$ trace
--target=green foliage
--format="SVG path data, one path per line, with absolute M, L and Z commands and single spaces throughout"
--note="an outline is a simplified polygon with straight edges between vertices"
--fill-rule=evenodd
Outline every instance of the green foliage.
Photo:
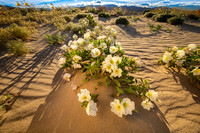
M 152 31 L 158 31 L 163 27 L 160 25 L 154 26 L 154 25 L 149 23 L 148 25 L 151 32 Z
M 29 50 L 25 45 L 25 43 L 20 39 L 16 39 L 18 40 L 14 40 L 8 41 L 7 45 L 8 49 L 8 52 L 11 54 L 18 56 L 26 54 L 30 51 Z
M 72 21 L 72 19 L 68 16 L 64 16 L 64 19 L 68 22 Z
M 100 12 L 98 15 L 98 17 L 110 18 L 110 14 L 105 12 Z
M 151 18 L 154 14 L 155 16 L 155 14 L 151 12 L 147 12 L 143 15 L 146 17 L 147 17 Z
M 171 24 L 172 25 L 182 25 L 184 23 L 185 19 L 181 17 L 176 17 L 178 16 L 174 17 L 173 17 L 167 20 L 167 22 Z
M 143 15 L 148 12 L 152 12 L 151 11 L 150 9 L 144 9 L 142 13 Z
M 160 22 L 167 22 L 168 19 L 174 17 L 176 15 L 170 14 L 160 14 L 156 16 L 155 17 L 155 21 Z
M 128 19 L 124 17 L 120 17 L 116 19 L 115 24 L 119 24 L 128 25 L 129 23 Z
M 12 100 L 13 96 L 9 95 L 11 94 L 6 94 L 6 95 L 1 97 L 0 100 L 0 110 L 4 108 L 7 110 L 8 110 L 10 106 L 9 106 Z
M 80 14 L 77 14 L 76 18 L 80 19 L 83 18 L 87 17 L 87 14 L 82 14 L 84 13 Z
M 188 14 L 186 17 L 190 19 L 197 20 L 200 18 L 195 14 Z
M 93 16 L 92 14 L 88 14 L 87 18 L 89 21 L 89 25 L 92 27 L 94 27 L 98 24 L 94 21 Z
M 65 38 L 65 35 L 62 36 L 60 32 L 54 35 L 48 35 L 47 33 L 46 37 L 47 41 L 52 45 L 53 45 L 57 44 L 62 45 Z

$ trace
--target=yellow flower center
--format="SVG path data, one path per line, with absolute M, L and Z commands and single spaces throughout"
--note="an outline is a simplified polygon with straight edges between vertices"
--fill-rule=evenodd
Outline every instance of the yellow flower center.
M 65 77 L 66 80 L 70 79 L 68 78 L 70 77 Z
M 148 101 L 146 101 L 145 105 L 148 105 Z
M 95 55 L 98 56 L 100 54 L 97 52 L 95 52 Z
M 87 96 L 83 96 L 84 101 L 86 98 L 87 100 Z
M 123 104 L 124 109 L 125 108 L 129 105 L 125 102 Z
M 116 51 L 116 49 L 114 48 L 112 48 L 112 51 Z
M 196 69 L 195 68 L 194 73 L 200 73 L 200 69 Z
M 114 64 L 114 62 L 111 58 L 110 63 L 110 64 Z
M 115 71 L 116 74 L 119 74 L 119 70 L 117 68 Z
M 121 110 L 121 106 L 119 105 L 117 105 L 116 108 L 116 110 L 119 110 L 117 111 Z
M 149 92 L 147 95 L 150 97 L 152 96 L 152 93 Z
M 107 69 L 111 69 L 111 66 L 109 65 L 107 65 Z

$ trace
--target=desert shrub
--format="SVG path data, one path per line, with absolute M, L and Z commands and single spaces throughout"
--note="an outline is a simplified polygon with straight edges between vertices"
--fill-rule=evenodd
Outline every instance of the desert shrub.
M 59 45 L 63 44 L 65 37 L 65 35 L 62 36 L 60 32 L 54 35 L 51 35 L 47 34 L 46 37 L 47 41 L 52 45 L 59 44 Z
M 98 15 L 98 17 L 110 18 L 110 14 L 105 12 L 100 12 Z
M 88 11 L 90 13 L 96 13 L 97 12 L 96 8 L 89 8 Z
M 21 27 L 16 24 L 12 24 L 10 27 L 9 32 L 11 33 L 11 37 L 14 39 L 17 38 L 21 39 L 25 41 L 25 40 L 29 40 L 29 39 L 31 35 L 31 31 L 26 27 Z
M 30 51 L 29 50 L 25 45 L 25 43 L 20 39 L 16 39 L 18 40 L 12 40 L 7 43 L 8 51 L 10 54 L 17 55 L 18 56 L 26 54 Z
M 186 17 L 190 19 L 197 20 L 200 18 L 196 15 L 194 14 L 188 14 Z
M 80 14 L 77 14 L 76 18 L 80 19 L 83 18 L 87 17 L 87 14 L 82 14 L 84 13 Z
M 70 20 L 72 19 L 68 16 L 64 16 L 64 19 L 68 22 L 72 21 Z
M 61 30 L 59 31 L 64 30 L 64 26 L 66 22 L 66 20 L 62 17 L 55 17 L 52 19 L 53 25 L 58 29 L 56 30 Z
M 8 29 L 7 27 L 6 29 L 0 28 L 0 49 L 2 49 L 6 47 L 6 42 L 11 39 L 11 34 Z
M 170 14 L 160 14 L 156 16 L 155 17 L 155 21 L 160 22 L 167 22 L 168 19 L 174 17 L 176 15 Z
M 143 15 L 146 17 L 150 17 L 151 18 L 154 14 L 155 16 L 155 14 L 151 12 L 147 12 Z
M 173 17 L 167 20 L 169 24 L 170 23 L 172 25 L 182 25 L 184 22 L 185 21 L 184 18 L 176 16 L 177 17 Z
M 146 13 L 152 11 L 149 9 L 144 9 L 142 13 L 144 15 Z
M 27 8 L 19 8 L 19 9 L 21 13 L 21 14 L 25 16 L 28 12 Z
M 89 21 L 89 26 L 94 27 L 98 24 L 94 21 L 93 16 L 92 14 L 88 14 L 87 18 Z
M 118 24 L 128 25 L 129 24 L 129 20 L 128 22 L 127 18 L 123 17 L 120 17 L 116 19 L 115 23 Z
M 66 30 L 70 30 L 71 29 L 73 24 L 75 23 L 72 22 L 70 22 L 66 24 L 65 23 L 64 28 L 65 32 Z

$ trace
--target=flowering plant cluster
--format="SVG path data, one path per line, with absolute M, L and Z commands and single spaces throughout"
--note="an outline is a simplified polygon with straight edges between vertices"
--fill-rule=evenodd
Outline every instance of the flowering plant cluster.
M 129 57 L 125 56 L 125 53 L 120 43 L 121 42 L 116 42 L 117 31 L 108 25 L 104 30 L 100 29 L 99 26 L 96 26 L 93 31 L 89 30 L 82 36 L 84 37 L 79 39 L 77 35 L 73 35 L 73 40 L 69 41 L 68 46 L 64 45 L 60 48 L 65 51 L 62 58 L 60 58 L 59 63 L 64 69 L 69 70 L 70 68 L 77 69 L 82 68 L 83 72 L 87 72 L 86 73 L 84 81 L 88 81 L 93 78 L 94 79 L 101 77 L 104 77 L 105 82 L 107 86 L 113 84 L 116 88 L 117 92 L 117 96 L 123 93 L 127 93 L 134 94 L 143 98 L 147 100 L 142 105 L 145 109 L 150 110 L 153 106 L 152 101 L 156 101 L 157 97 L 152 100 L 152 99 L 148 97 L 154 97 L 154 93 L 148 92 L 149 87 L 150 89 L 149 79 L 144 79 L 146 80 L 141 79 L 139 80 L 128 74 L 131 73 L 135 73 L 139 71 L 139 68 L 142 64 L 141 60 L 136 57 Z M 131 114 L 130 111 L 134 110 L 131 100 L 124 99 L 128 105 L 127 106 L 131 103 L 129 109 L 124 105 L 122 109 L 126 112 L 119 115 L 117 115 L 121 117 L 124 113 L 124 115 Z M 64 79 L 69 81 L 69 78 L 72 76 L 68 73 L 64 75 L 64 78 Z M 119 104 L 123 104 L 123 102 L 118 102 Z M 112 104 L 111 107 L 114 108 L 114 104 Z M 148 96 L 147 93 L 151 93 Z M 113 112 L 116 109 L 112 109 Z M 128 114 L 126 110 L 129 110 Z M 115 99 L 114 103 L 117 101 Z M 68 75 L 67 78 L 65 76 Z
M 171 68 L 176 68 L 180 69 L 183 68 L 186 72 L 187 76 L 190 78 L 193 83 L 196 83 L 198 88 L 200 88 L 200 47 L 198 47 L 194 44 L 190 44 L 186 47 L 179 48 L 175 46 L 167 49 L 165 53 L 164 53 L 159 61 L 160 64 L 166 65 Z
M 96 112 L 98 111 L 97 104 L 95 103 L 97 100 L 98 95 L 96 94 L 94 95 L 90 94 L 90 92 L 86 89 L 81 89 L 81 93 L 79 93 L 77 94 L 79 98 L 78 100 L 82 103 L 81 107 L 85 107 L 86 109 L 86 113 L 91 116 L 96 116 Z

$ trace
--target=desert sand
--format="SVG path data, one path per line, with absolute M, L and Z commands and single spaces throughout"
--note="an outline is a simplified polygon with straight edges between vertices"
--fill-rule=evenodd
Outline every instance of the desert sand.
M 154 22 L 140 16 L 141 19 L 131 23 L 127 27 L 120 25 L 114 25 L 115 18 L 108 20 L 99 18 L 98 22 L 104 27 L 110 25 L 118 31 L 117 39 L 122 45 L 127 55 L 141 58 L 144 64 L 139 73 L 135 74 L 135 77 L 152 78 L 152 89 L 155 89 L 159 94 L 159 98 L 162 102 L 156 104 L 154 109 L 150 111 L 143 110 L 140 105 L 141 99 L 129 96 L 136 104 L 136 108 L 139 112 L 128 117 L 120 118 L 110 111 L 109 102 L 112 101 L 110 95 L 116 91 L 111 87 L 99 86 L 96 92 L 100 93 L 98 106 L 99 110 L 96 117 L 87 116 L 85 110 L 80 107 L 76 93 L 81 90 L 72 91 L 71 82 L 63 82 L 62 79 L 63 70 L 59 68 L 57 62 L 60 51 L 59 46 L 51 46 L 47 44 L 44 38 L 45 34 L 55 32 L 55 30 L 49 29 L 42 27 L 33 39 L 28 45 L 34 49 L 33 52 L 24 57 L 17 58 L 7 55 L 0 56 L 0 88 L 1 94 L 8 92 L 12 94 L 18 95 L 15 100 L 10 110 L 2 115 L 0 132 L 60 132 L 77 132 L 81 131 L 98 132 L 118 132 L 122 131 L 127 132 L 184 132 L 195 133 L 200 131 L 200 92 L 196 87 L 189 83 L 188 78 L 176 70 L 170 70 L 163 66 L 158 66 L 157 61 L 168 46 L 186 46 L 191 43 L 200 44 L 200 23 L 194 22 L 187 22 L 181 27 L 172 26 L 165 23 Z M 164 27 L 158 32 L 150 32 L 148 28 L 148 23 L 159 24 Z M 86 83 L 83 87 L 88 89 L 92 92 L 95 92 L 94 87 L 95 81 Z M 74 76 L 72 80 L 77 82 L 81 79 Z M 168 28 L 172 29 L 171 33 L 166 32 Z M 66 45 L 72 35 L 70 34 L 66 43 Z M 105 88 L 108 93 L 103 95 Z M 132 126 L 125 128 L 127 124 Z

